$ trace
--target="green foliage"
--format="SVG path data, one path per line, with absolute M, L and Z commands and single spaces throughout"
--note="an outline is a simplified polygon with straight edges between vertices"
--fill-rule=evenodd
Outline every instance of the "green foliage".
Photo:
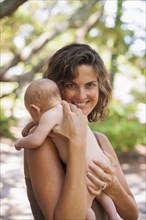
M 141 91 L 141 85 L 138 80 L 141 73 L 144 74 L 144 50 L 139 46 L 135 51 L 134 46 L 138 42 L 144 43 L 144 21 L 140 15 L 144 14 L 144 2 L 140 1 L 136 8 L 131 1 L 132 8 L 126 6 L 126 1 L 104 1 L 100 0 L 91 6 L 92 1 L 86 0 L 82 1 L 78 0 L 54 1 L 43 1 L 28 1 L 20 7 L 12 14 L 3 18 L 0 25 L 1 43 L 1 64 L 5 69 L 2 75 L 2 81 L 6 82 L 16 82 L 16 89 L 10 90 L 10 93 L 13 93 L 15 98 L 19 95 L 22 88 L 34 78 L 37 74 L 44 73 L 43 66 L 38 63 L 47 57 L 49 58 L 55 51 L 64 45 L 73 42 L 85 43 L 89 44 L 96 49 L 103 59 L 106 66 L 111 77 L 112 85 L 114 85 L 114 79 L 117 73 L 125 76 L 133 82 L 133 74 L 136 78 L 136 88 L 130 92 L 134 96 L 136 101 L 144 102 L 144 97 Z M 143 143 L 144 125 L 139 123 L 134 114 L 135 110 L 135 106 L 123 106 L 118 103 L 115 103 L 110 106 L 110 115 L 104 122 L 100 123 L 92 124 L 91 127 L 104 133 L 109 137 L 114 147 L 120 151 L 125 146 L 132 150 L 136 143 Z M 13 122 L 13 118 L 7 118 L 1 113 L 1 122 L 0 135 L 9 135 L 9 125 Z M 141 19 L 128 19 L 131 12 Z M 62 29 L 68 22 L 69 24 L 68 29 Z M 110 12 L 109 8 L 114 9 L 115 6 L 116 10 Z M 86 4 L 89 8 L 82 10 Z M 26 49 L 22 56 L 21 52 Z M 49 40 L 46 40 L 46 33 Z M 23 56 L 30 53 L 30 56 Z M 99 12 L 96 16 L 94 12 Z
M 132 90 L 131 88 L 131 93 L 137 102 L 138 101 L 142 103 L 145 103 L 146 100 L 145 99 L 146 97 L 143 91 L 139 91 L 138 88 L 133 88 Z
M 134 151 L 135 145 L 138 144 L 145 144 L 144 136 L 145 130 L 145 126 L 144 124 L 140 124 L 136 117 L 135 116 L 135 106 L 129 105 L 123 105 L 119 103 L 111 103 L 110 108 L 110 113 L 106 120 L 102 122 L 95 123 L 91 123 L 90 127 L 91 127 L 92 130 L 101 132 L 105 134 L 109 139 L 113 146 L 116 151 L 120 153 L 128 150 L 130 152 Z
M 0 136 L 3 137 L 12 138 L 12 139 L 14 138 L 13 135 L 10 130 L 10 127 L 16 123 L 16 119 L 13 117 L 9 117 L 9 118 L 5 116 L 4 111 L 1 107 L 0 116 L 1 116 L 0 119 L 1 124 L 0 129 Z

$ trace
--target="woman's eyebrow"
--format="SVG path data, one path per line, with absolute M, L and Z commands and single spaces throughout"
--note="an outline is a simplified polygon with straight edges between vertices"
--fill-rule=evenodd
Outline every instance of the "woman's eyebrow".
M 69 82 L 65 82 L 65 84 L 71 84 L 69 83 L 74 84 L 78 84 L 76 82 L 72 81 L 67 81 Z
M 93 81 L 86 82 L 85 84 L 94 83 L 98 83 L 98 81 L 97 80 L 93 80 Z M 69 83 L 78 85 L 79 84 L 73 81 L 69 81 L 64 84 L 69 84 Z
M 90 81 L 86 83 L 95 83 L 93 82 L 97 83 L 99 81 L 96 80 L 92 80 L 94 81 Z

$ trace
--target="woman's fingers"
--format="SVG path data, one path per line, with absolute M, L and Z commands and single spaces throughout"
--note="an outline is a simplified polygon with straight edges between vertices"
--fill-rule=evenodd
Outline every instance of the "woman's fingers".
M 110 154 L 105 151 L 104 150 L 104 154 L 108 157 L 110 161 L 112 166 L 116 167 L 117 163 L 117 161 L 113 158 L 111 154 Z
M 98 164 L 93 161 L 93 162 L 89 164 L 89 167 L 92 172 L 93 175 L 94 173 L 95 177 L 97 177 L 102 180 L 105 178 L 105 172 L 103 168 L 98 165 Z
M 90 166 L 89 164 L 90 169 L 94 172 L 95 176 L 99 176 L 97 177 L 99 178 L 103 181 L 108 183 L 109 186 L 114 180 L 115 174 L 115 167 L 111 166 L 105 166 L 103 163 L 102 165 L 100 161 L 99 164 L 97 161 L 93 161 L 93 162 Z
M 107 189 L 112 186 L 114 186 L 116 175 L 115 173 L 116 169 L 115 167 L 117 163 L 110 154 L 106 154 L 108 157 L 110 161 L 110 163 L 108 164 L 105 163 L 96 159 L 95 158 L 89 166 L 89 167 L 91 171 L 92 175 L 88 176 L 92 183 L 95 184 L 98 188 L 98 186 L 103 187 L 103 184 L 106 183 L 106 189 Z
M 71 108 L 72 112 L 76 112 L 74 113 L 78 112 L 79 109 L 74 105 L 73 104 L 69 104 L 70 106 L 70 110 Z
M 104 170 L 104 172 L 108 173 L 112 173 L 111 174 L 115 172 L 115 167 L 116 169 L 117 162 L 111 155 L 106 152 L 104 152 L 108 158 L 110 163 L 106 163 L 98 160 L 96 159 L 93 160 L 93 164 L 90 164 L 94 167 L 93 168 L 96 168 L 95 164 L 96 165 L 98 166 L 96 167 L 99 167 Z M 93 165 L 94 163 L 94 166 Z
M 87 186 L 88 189 L 90 194 L 97 196 L 99 196 L 101 194 L 102 190 L 100 188 L 96 190 L 90 186 Z
M 65 101 L 63 101 L 61 102 L 63 109 L 63 114 L 65 118 L 66 116 L 72 114 L 70 113 L 74 113 L 81 117 L 85 117 L 82 112 L 81 109 L 77 108 L 77 106 L 73 104 L 69 103 Z
M 69 114 L 67 113 L 71 111 L 69 103 L 63 100 L 61 103 L 63 108 L 63 115 L 65 116 L 67 114 Z
M 87 186 L 91 194 L 98 195 L 103 191 L 106 189 L 107 185 L 107 183 L 103 181 L 102 181 L 96 177 L 95 176 L 95 175 L 89 172 L 88 173 L 87 175 L 92 184 L 88 184 Z
M 105 188 L 105 182 L 96 177 L 93 173 L 89 172 L 88 171 L 87 176 L 91 181 L 94 185 L 95 186 L 91 185 L 93 186 L 89 186 L 91 187 L 95 190 L 98 190 L 96 189 L 100 190 L 99 189 L 102 190 Z
M 57 125 L 54 129 L 53 127 L 53 132 L 59 135 L 67 141 L 75 140 L 77 142 L 82 144 L 83 146 L 83 139 L 85 143 L 85 141 L 84 139 L 87 135 L 87 117 L 84 116 L 80 109 L 78 109 L 75 105 L 67 103 L 66 101 L 62 101 L 63 113 L 63 119 L 60 125 Z M 86 147 L 86 144 L 85 145 Z

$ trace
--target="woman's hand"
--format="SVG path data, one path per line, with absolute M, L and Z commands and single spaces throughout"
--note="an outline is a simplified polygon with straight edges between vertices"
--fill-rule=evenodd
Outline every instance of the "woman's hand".
M 90 193 L 98 197 L 99 196 L 101 192 L 103 192 L 109 196 L 113 201 L 116 207 L 117 211 L 117 212 L 122 219 L 134 219 L 134 220 L 138 219 L 138 209 L 136 203 L 127 183 L 125 178 L 124 177 L 123 173 L 117 158 L 116 159 L 116 155 L 114 158 L 114 152 L 110 144 L 108 145 L 109 142 L 107 142 L 107 146 L 109 146 L 108 150 L 109 151 L 110 149 L 111 153 L 112 154 L 108 154 L 104 149 L 104 152 L 109 159 L 110 159 L 111 165 L 107 166 L 104 164 L 95 160 L 89 165 L 90 169 L 89 174 L 88 172 L 87 176 L 90 181 L 88 185 L 88 189 Z M 130 211 L 133 210 L 132 212 Z
M 102 191 L 106 193 L 106 194 L 113 189 L 115 185 L 116 173 L 116 166 L 117 162 L 116 161 L 111 155 L 106 152 L 104 152 L 107 157 L 109 158 L 111 165 L 109 166 L 105 165 L 105 163 L 100 162 L 102 161 L 97 161 L 95 158 L 92 163 L 90 163 L 89 167 L 91 171 L 92 172 L 88 172 L 87 176 L 91 182 L 92 184 L 89 186 L 88 184 L 88 189 L 91 194 L 95 195 L 99 195 Z
M 84 137 L 87 137 L 87 124 L 88 126 L 87 117 L 84 115 L 83 115 L 82 111 L 74 105 L 72 104 L 67 103 L 66 101 L 62 101 L 63 113 L 63 119 L 61 124 L 56 126 L 55 127 L 53 130 L 54 133 L 58 135 L 66 141 L 71 142 L 69 141 L 74 141 L 79 144 L 80 142 L 82 143 L 86 138 Z

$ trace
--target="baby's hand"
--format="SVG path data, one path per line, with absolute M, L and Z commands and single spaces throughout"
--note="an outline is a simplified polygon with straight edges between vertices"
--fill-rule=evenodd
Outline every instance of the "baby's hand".
M 30 122 L 26 125 L 25 126 L 23 129 L 21 133 L 23 137 L 25 137 L 29 134 L 31 129 L 35 126 L 37 125 L 32 121 L 33 122 Z
M 18 151 L 19 151 L 23 148 L 19 146 L 19 140 L 17 140 L 14 144 L 15 149 Z
M 29 131 L 25 126 L 21 132 L 21 134 L 24 138 L 25 137 L 28 135 Z

